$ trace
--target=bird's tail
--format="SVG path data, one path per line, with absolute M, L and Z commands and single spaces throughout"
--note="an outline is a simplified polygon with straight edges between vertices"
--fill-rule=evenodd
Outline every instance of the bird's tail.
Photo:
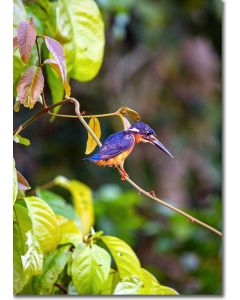
M 98 154 L 94 154 L 93 156 L 82 159 L 84 160 L 88 160 L 94 162 L 100 160 L 100 155 Z

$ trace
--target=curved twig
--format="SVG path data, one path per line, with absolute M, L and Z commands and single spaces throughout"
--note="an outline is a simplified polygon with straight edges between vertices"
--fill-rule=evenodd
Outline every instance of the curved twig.
M 65 98 L 65 99 L 52 105 L 47 107 L 22 124 L 14 131 L 15 134 L 20 132 L 33 122 L 36 119 L 40 116 L 44 114 L 50 112 L 48 111 L 55 107 L 61 105 L 65 103 L 71 102 L 74 104 L 75 108 L 75 113 L 77 117 L 82 124 L 85 128 L 91 135 L 95 141 L 98 145 L 101 148 L 102 144 L 98 138 L 89 126 L 87 122 L 84 120 L 84 116 L 81 115 L 79 103 L 75 98 L 68 97 L 70 98 Z M 141 188 L 133 181 L 128 177 L 126 177 L 126 181 L 138 191 L 148 197 L 166 207 L 182 215 L 192 222 L 196 223 L 205 228 L 222 237 L 222 233 L 213 227 L 204 222 L 203 222 L 172 205 L 162 200 Z M 120 174 L 122 174 L 121 169 L 117 168 Z M 94 115 L 90 117 L 94 117 L 99 115 Z

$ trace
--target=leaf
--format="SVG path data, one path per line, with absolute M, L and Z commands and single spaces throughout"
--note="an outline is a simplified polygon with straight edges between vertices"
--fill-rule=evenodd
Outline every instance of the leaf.
M 22 205 L 16 203 L 14 206 L 14 215 L 20 231 L 22 242 L 22 246 L 21 244 L 22 250 L 22 252 L 25 253 L 27 249 L 26 245 L 27 238 L 26 233 L 32 229 L 31 219 L 30 219 L 28 215 L 28 211 L 26 207 Z
M 39 67 L 33 66 L 28 68 L 26 72 L 22 75 L 19 82 L 17 86 L 17 91 L 19 98 L 20 103 L 24 105 L 26 107 L 32 108 L 34 106 L 40 95 L 43 90 L 44 84 L 44 79 L 41 68 Z
M 76 295 L 74 296 L 78 295 L 77 291 L 75 287 L 71 281 L 68 286 L 68 295 Z
M 89 294 L 87 295 L 99 294 L 103 284 L 107 278 L 110 271 L 111 258 L 107 251 L 94 244 L 92 245 L 81 244 L 74 250 L 72 258 L 72 280 L 75 287 L 79 294 Z
M 62 46 L 58 41 L 47 36 L 44 36 L 46 45 L 48 49 L 53 56 L 55 60 L 55 62 L 53 63 L 53 60 L 50 64 L 54 64 L 56 63 L 60 72 L 61 77 L 63 81 L 63 83 L 66 79 L 66 65 L 63 47 Z
M 81 221 L 81 227 L 83 235 L 89 233 L 91 227 L 93 226 L 94 222 L 93 204 L 92 195 L 90 188 L 86 185 L 85 184 L 75 180 L 71 180 L 71 181 L 62 176 L 59 176 L 54 179 L 54 183 L 65 188 L 71 192 L 75 209 Z
M 21 243 L 21 236 L 19 228 L 17 224 L 15 223 L 13 227 L 13 239 L 14 243 L 13 252 L 13 292 L 14 294 L 18 294 L 23 288 L 25 284 L 23 278 L 23 269 L 21 257 L 22 246 Z
M 64 198 L 57 194 L 50 191 L 38 188 L 36 190 L 36 195 L 43 200 L 52 208 L 55 213 L 56 214 L 61 215 L 66 218 L 69 219 L 73 219 L 79 222 L 79 220 L 73 208 L 69 203 L 68 205 L 66 201 Z
M 116 287 L 113 293 L 113 295 L 138 295 L 140 294 L 141 284 L 142 284 L 137 277 L 132 277 L 134 276 L 124 279 L 126 280 L 130 280 L 128 281 L 119 282 Z
M 27 146 L 31 145 L 30 144 L 30 140 L 21 136 L 21 135 L 18 134 L 14 136 L 13 139 L 15 143 L 17 143 Z
M 31 221 L 28 216 L 27 212 L 27 208 L 21 205 L 15 203 L 14 208 L 14 215 L 13 238 L 13 286 L 14 294 L 16 294 L 20 292 L 23 288 L 25 286 L 26 282 L 24 275 L 22 262 L 21 257 L 27 250 L 26 244 L 26 232 L 30 230 L 31 230 Z
M 119 113 L 121 113 L 123 115 L 129 115 L 132 119 L 137 121 L 141 119 L 140 118 L 139 114 L 135 111 L 127 107 L 122 107 L 119 109 Z
M 71 88 L 68 81 L 66 79 L 64 82 L 65 96 L 65 97 L 69 97 L 71 94 Z
M 23 268 L 23 271 L 26 282 L 27 283 L 29 279 L 33 276 L 38 275 L 42 272 L 43 259 L 43 255 L 41 251 L 40 246 L 33 233 L 31 230 L 26 233 L 27 239 L 26 243 L 28 248 L 26 253 L 22 256 L 21 256 Z
M 27 69 L 27 65 L 24 64 L 21 59 L 20 54 L 16 51 L 13 56 L 13 78 L 14 90 L 13 88 L 14 93 L 14 97 L 16 97 L 17 96 L 16 87 L 21 76 L 26 70 Z M 14 109 L 16 112 L 15 108 Z M 18 102 L 19 104 L 19 101 Z
M 18 188 L 17 176 L 17 172 L 15 166 L 15 160 L 13 160 L 13 204 L 14 204 L 17 198 Z
M 101 239 L 106 245 L 110 251 L 113 257 L 115 262 L 121 279 L 122 279 L 129 276 L 135 275 L 139 277 L 141 277 L 141 268 L 140 263 L 136 255 L 133 251 L 129 245 L 128 245 L 123 241 L 122 240 L 112 236 L 102 236 Z
M 44 61 L 44 64 L 49 64 L 57 73 L 62 79 L 64 85 L 65 93 L 65 97 L 69 97 L 71 93 L 71 87 L 70 87 L 68 82 L 66 78 L 65 79 L 63 78 L 62 77 L 60 68 L 58 64 L 55 59 L 49 58 Z
M 57 24 L 59 35 L 58 40 L 62 43 L 66 58 L 66 62 L 68 69 L 68 73 L 69 77 L 80 81 L 88 81 L 94 78 L 100 69 L 102 63 L 104 47 L 104 26 L 100 12 L 96 4 L 93 0 L 59 0 L 57 8 Z
M 178 295 L 178 294 L 174 289 L 164 286 L 161 285 L 158 281 L 151 273 L 146 270 L 142 268 L 142 274 L 141 278 L 143 282 L 143 283 L 140 290 L 140 294 L 143 295 Z
M 127 130 L 131 125 L 127 118 L 126 118 L 121 115 L 120 114 L 121 122 L 122 120 L 124 130 Z
M 46 65 L 46 69 L 48 84 L 50 90 L 52 101 L 53 104 L 63 99 L 64 95 L 64 88 L 62 84 L 62 80 L 50 65 Z M 55 107 L 53 111 L 55 114 L 60 109 L 60 105 L 59 107 Z M 57 86 L 58 88 L 55 87 Z
M 27 190 L 31 189 L 31 188 L 28 182 L 24 176 L 18 171 L 17 170 L 17 175 L 18 187 L 19 189 L 24 191 Z
M 16 35 L 13 39 L 13 52 L 15 52 L 15 50 L 19 47 L 18 42 L 17 36 Z
M 67 222 L 60 225 L 61 238 L 59 244 L 67 244 L 71 243 L 72 244 L 76 247 L 79 244 L 83 242 L 83 238 L 81 233 L 75 222 L 72 220 L 68 221 Z
M 29 21 L 29 22 L 24 21 L 19 24 L 18 26 L 17 33 L 17 37 L 20 54 L 22 61 L 26 64 L 27 64 L 30 58 L 33 46 L 35 42 L 36 38 L 36 28 L 32 18 L 32 16 Z
M 160 284 L 156 290 L 156 294 L 159 295 L 179 295 L 175 290 L 169 287 L 161 285 Z
M 111 269 L 107 279 L 104 284 L 101 290 L 101 295 L 112 295 L 116 287 L 116 286 L 120 280 L 120 278 L 118 272 L 115 270 Z
M 25 21 L 27 17 L 25 9 L 23 4 L 21 0 L 14 0 L 13 3 L 13 29 L 14 36 L 15 36 L 17 32 L 17 28 L 20 22 Z
M 35 294 L 40 295 L 51 295 L 54 287 L 55 282 L 58 280 L 58 276 L 61 274 L 67 263 L 69 258 L 70 253 L 69 250 L 70 246 L 69 245 L 67 246 L 63 246 L 58 249 L 57 249 L 52 253 L 44 258 L 43 269 L 43 270 L 42 274 L 36 277 L 34 277 L 33 282 L 33 290 Z
M 92 130 L 98 138 L 99 140 L 101 136 L 101 129 L 100 124 L 97 118 L 91 118 L 88 125 L 89 125 Z M 88 137 L 86 149 L 85 154 L 91 154 L 89 153 L 93 152 L 97 145 L 96 141 L 95 141 L 92 136 L 88 131 Z
M 47 203 L 40 199 L 34 196 L 29 197 L 25 197 L 24 199 L 26 203 L 28 209 L 28 213 L 30 218 L 32 222 L 33 231 L 34 235 L 37 239 L 40 245 L 42 250 L 44 253 L 52 250 L 56 248 L 59 242 L 60 236 L 60 232 L 56 215 L 54 213 Z
M 45 0 L 36 0 L 32 1 L 27 0 L 29 1 L 24 1 L 24 5 L 26 9 L 28 16 L 32 16 L 34 19 L 37 28 L 41 34 L 48 34 L 49 29 L 51 20 L 49 19 L 51 18 L 50 13 L 50 2 Z

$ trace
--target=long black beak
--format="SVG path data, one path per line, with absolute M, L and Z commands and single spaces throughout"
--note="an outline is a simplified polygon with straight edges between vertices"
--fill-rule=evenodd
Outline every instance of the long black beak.
M 173 158 L 173 156 L 169 151 L 158 139 L 154 138 L 155 139 L 151 139 L 151 142 L 159 148 L 168 155 L 172 158 Z

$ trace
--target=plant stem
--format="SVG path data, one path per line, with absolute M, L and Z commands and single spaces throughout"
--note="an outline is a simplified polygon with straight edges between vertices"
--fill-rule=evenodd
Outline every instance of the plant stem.
M 54 286 L 60 289 L 63 293 L 67 295 L 68 293 L 67 288 L 63 285 L 58 283 L 54 283 Z
M 16 129 L 15 128 L 14 133 L 13 131 L 14 136 L 21 132 L 22 131 L 38 118 L 43 115 L 47 113 L 47 112 L 55 107 L 63 105 L 63 104 L 71 102 L 69 99 L 65 99 L 64 97 L 64 99 L 60 101 L 45 108 L 34 115 L 23 123 Z
M 52 109 L 57 106 L 65 104 L 70 102 L 74 103 L 76 116 L 85 128 L 91 135 L 100 148 L 102 144 L 98 138 L 92 130 L 84 119 L 84 117 L 94 117 L 94 115 L 90 116 L 81 116 L 79 102 L 74 98 L 69 97 L 63 100 L 45 108 L 26 121 L 21 125 L 14 131 L 15 135 L 20 132 L 28 126 L 35 120 L 42 115 L 50 112 L 48 111 Z M 221 232 L 209 225 L 192 216 L 172 205 L 158 198 L 140 187 L 133 181 L 127 176 L 126 180 L 129 184 L 133 186 L 136 190 L 164 206 L 182 215 L 188 219 L 192 222 L 194 222 L 207 229 L 220 236 L 222 236 Z M 119 115 L 116 111 L 115 113 L 106 114 L 102 115 L 95 115 L 95 117 L 100 116 L 108 116 Z M 118 167 L 118 171 L 122 174 L 121 170 Z
M 141 193 L 157 202 L 170 209 L 182 215 L 187 218 L 192 222 L 194 222 L 207 229 L 211 231 L 220 236 L 222 236 L 222 233 L 216 229 L 209 225 L 190 215 L 174 206 L 160 199 L 155 196 L 151 195 L 151 194 L 140 187 L 133 181 L 128 177 L 126 177 L 126 181 L 130 184 L 137 190 Z M 93 138 L 100 147 L 102 146 L 102 144 L 94 133 L 82 117 L 80 118 L 79 119 L 82 124 L 83 124 L 87 131 L 91 134 Z M 118 171 L 122 174 L 121 170 L 118 167 Z
M 209 225 L 190 215 L 185 212 L 166 202 L 152 195 L 148 192 L 144 190 L 140 187 L 128 177 L 126 177 L 126 181 L 127 181 L 137 190 L 141 193 L 157 202 L 170 209 L 184 216 L 190 220 L 190 221 L 198 224 L 206 228 L 211 231 L 220 236 L 222 236 L 222 233 L 216 229 Z M 121 172 L 119 168 L 120 174 Z
M 104 114 L 88 115 L 83 115 L 81 116 L 85 119 L 86 118 L 91 118 L 98 117 L 96 118 L 106 117 L 117 116 L 120 114 L 117 112 L 112 112 L 114 113 Z M 74 115 L 57 114 L 57 113 L 48 112 L 48 114 L 49 114 L 53 116 L 67 118 L 79 118 L 78 116 Z

